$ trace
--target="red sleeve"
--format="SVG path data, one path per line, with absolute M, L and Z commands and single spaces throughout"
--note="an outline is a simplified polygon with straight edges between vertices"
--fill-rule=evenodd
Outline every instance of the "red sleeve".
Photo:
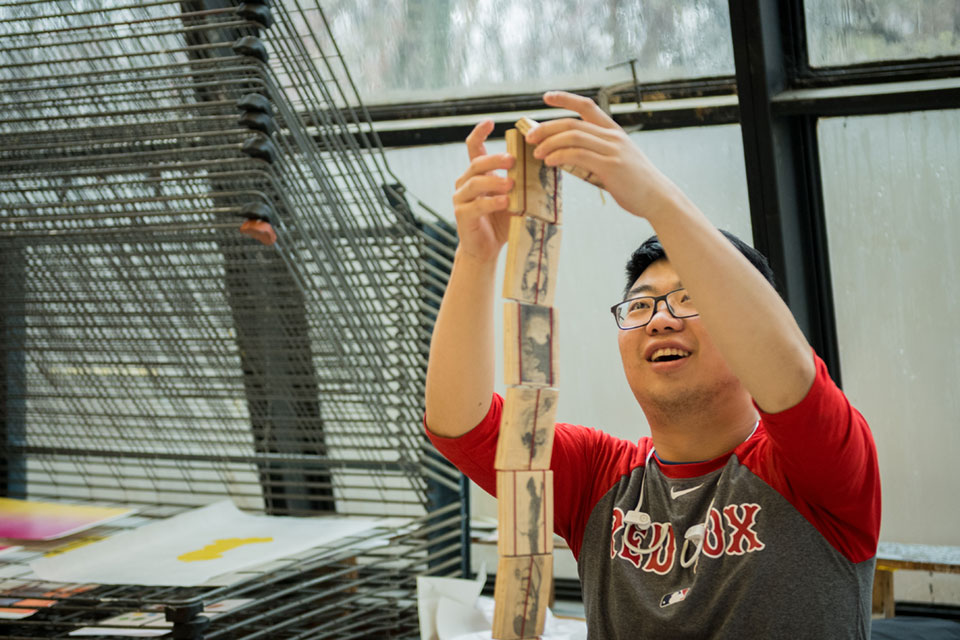
M 649 447 L 648 438 L 641 442 L 642 446 L 612 437 L 598 430 L 557 422 L 551 458 L 551 468 L 554 472 L 554 531 L 566 540 L 576 558 L 579 556 L 584 530 L 594 506 L 620 478 L 635 466 L 642 463 Z M 494 463 L 503 399 L 500 395 L 494 394 L 490 409 L 482 421 L 470 431 L 457 438 L 448 438 L 436 435 L 426 429 L 429 438 L 440 452 L 475 483 L 490 494 L 496 497 L 496 474 Z
M 759 412 L 768 443 L 767 463 L 747 464 L 804 515 L 834 547 L 853 562 L 859 562 L 875 556 L 879 534 L 881 509 L 880 480 L 876 448 L 867 423 L 829 376 L 824 362 L 815 354 L 816 379 L 803 400 L 792 408 L 773 414 Z
M 502 395 L 494 394 L 488 412 L 478 425 L 460 437 L 450 438 L 437 435 L 430 431 L 425 415 L 424 424 L 428 437 L 440 453 L 470 479 L 492 496 L 496 496 L 496 473 L 494 466 L 503 401 Z

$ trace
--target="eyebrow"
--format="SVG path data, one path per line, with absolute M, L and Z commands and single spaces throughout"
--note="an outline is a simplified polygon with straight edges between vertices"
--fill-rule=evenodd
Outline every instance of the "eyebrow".
M 627 293 L 627 298 L 641 294 L 648 294 L 656 292 L 656 288 L 649 284 L 642 284 L 630 289 Z M 674 286 L 668 290 L 671 291 L 682 288 L 683 286 L 679 280 L 675 282 Z

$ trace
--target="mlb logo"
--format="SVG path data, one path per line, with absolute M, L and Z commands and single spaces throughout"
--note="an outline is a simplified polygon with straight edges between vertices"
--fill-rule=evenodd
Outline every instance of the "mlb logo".
M 672 593 L 664 595 L 660 602 L 660 607 L 663 608 L 684 600 L 689 592 L 690 588 L 685 588 Z

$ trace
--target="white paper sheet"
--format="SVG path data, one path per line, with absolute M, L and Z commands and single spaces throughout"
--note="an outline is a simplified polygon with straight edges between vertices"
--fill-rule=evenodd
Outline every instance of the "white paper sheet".
M 156 637 L 168 635 L 172 632 L 168 629 L 121 628 L 101 627 L 83 627 L 70 632 L 68 636 L 107 636 L 130 637 Z
M 418 610 L 421 640 L 438 640 L 437 615 L 441 600 L 445 600 L 472 610 L 486 582 L 486 569 L 484 565 L 474 581 L 462 579 L 427 577 L 418 577 L 417 584 Z
M 189 511 L 174 517 L 119 534 L 62 555 L 37 560 L 29 564 L 40 579 L 67 582 L 94 582 L 104 584 L 127 584 L 151 586 L 196 586 L 218 575 L 257 565 L 347 537 L 360 534 L 379 525 L 379 521 L 367 518 L 320 517 L 308 518 L 257 516 L 242 513 L 228 500 Z
M 484 567 L 476 580 L 418 577 L 418 606 L 421 640 L 491 640 L 494 604 L 493 598 L 479 596 L 486 579 L 486 572 Z M 548 609 L 541 640 L 586 640 L 586 622 L 577 620 L 557 619 Z

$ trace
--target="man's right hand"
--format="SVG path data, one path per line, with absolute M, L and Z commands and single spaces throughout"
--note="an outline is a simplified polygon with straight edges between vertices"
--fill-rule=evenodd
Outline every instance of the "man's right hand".
M 449 280 L 433 331 L 426 380 L 426 419 L 431 431 L 437 435 L 448 437 L 460 437 L 480 422 L 491 405 L 494 382 L 494 336 L 495 278 L 497 258 L 508 237 L 510 215 L 507 210 L 509 192 L 513 181 L 494 173 L 512 167 L 515 159 L 507 154 L 487 155 L 484 142 L 493 130 L 493 122 L 488 120 L 478 123 L 466 140 L 471 165 L 457 181 L 453 199 L 460 241 Z
M 471 163 L 467 170 L 455 183 L 456 191 L 453 197 L 454 209 L 460 243 L 460 251 L 478 262 L 495 261 L 507 240 L 510 215 L 507 211 L 508 193 L 513 185 L 513 180 L 499 175 L 494 171 L 510 169 L 516 160 L 509 154 L 488 155 L 484 143 L 494 128 L 492 120 L 485 120 L 476 125 L 465 141 Z

